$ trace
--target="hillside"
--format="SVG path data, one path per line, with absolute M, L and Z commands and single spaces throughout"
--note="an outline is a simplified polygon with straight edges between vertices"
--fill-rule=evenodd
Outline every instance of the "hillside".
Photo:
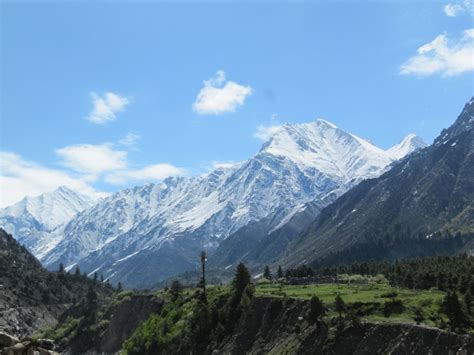
M 365 181 L 349 191 L 323 210 L 313 223 L 288 247 L 287 253 L 281 262 L 287 265 L 296 265 L 300 263 L 323 263 L 346 262 L 359 259 L 393 259 L 412 256 L 464 251 L 472 254 L 474 250 L 473 238 L 474 228 L 474 99 L 466 104 L 455 123 L 449 128 L 443 131 L 430 147 L 419 150 L 397 164 L 389 171 L 378 178 Z
M 2 229 L 0 231 L 0 331 L 19 337 L 29 336 L 44 328 L 54 326 L 63 312 L 67 310 L 71 305 L 84 299 L 90 286 L 94 289 L 101 299 L 107 298 L 113 291 L 110 286 L 102 285 L 82 275 L 77 276 L 65 273 L 49 272 L 41 266 L 40 262 L 13 238 Z

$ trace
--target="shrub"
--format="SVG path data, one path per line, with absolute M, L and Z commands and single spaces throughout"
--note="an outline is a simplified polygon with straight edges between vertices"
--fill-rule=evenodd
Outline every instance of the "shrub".
M 397 299 L 393 299 L 385 302 L 383 312 L 385 317 L 390 317 L 391 314 L 400 314 L 403 312 L 404 308 L 402 301 Z

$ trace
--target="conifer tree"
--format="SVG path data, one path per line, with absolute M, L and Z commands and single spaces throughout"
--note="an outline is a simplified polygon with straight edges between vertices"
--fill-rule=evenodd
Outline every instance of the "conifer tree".
M 472 296 L 470 292 L 469 291 L 465 293 L 464 298 L 464 302 L 466 309 L 467 313 L 471 315 L 472 300 Z
M 205 269 L 205 264 L 207 260 L 207 256 L 205 251 L 202 251 L 201 254 L 201 264 L 202 272 L 201 283 L 203 290 L 203 296 L 204 302 L 207 302 L 206 288 Z
M 284 276 L 283 271 L 281 265 L 279 265 L 278 268 L 277 272 L 277 276 L 278 278 L 282 278 Z
M 342 319 L 342 313 L 345 312 L 346 308 L 345 302 L 343 300 L 339 294 L 338 293 L 335 299 L 335 309 L 336 311 L 339 315 L 339 319 Z
M 172 296 L 173 300 L 175 300 L 178 298 L 182 291 L 183 287 L 181 283 L 178 279 L 174 279 L 171 284 L 170 287 L 170 292 Z
M 245 289 L 250 283 L 250 274 L 248 270 L 244 264 L 243 263 L 239 263 L 237 267 L 235 275 L 233 280 L 232 283 L 233 288 L 235 292 L 238 295 L 239 299 Z
M 325 315 L 326 311 L 325 307 L 321 300 L 316 296 L 313 296 L 310 301 L 310 310 L 308 318 L 309 318 L 310 322 L 315 323 L 319 321 L 321 317 Z
M 458 297 L 457 293 L 454 291 L 448 291 L 448 292 L 444 299 L 443 305 L 444 313 L 448 316 L 449 322 L 450 327 L 452 331 L 456 331 L 463 332 L 469 325 L 469 320 L 460 303 Z
M 264 269 L 264 273 L 263 274 L 264 278 L 268 279 L 269 280 L 273 279 L 272 278 L 270 270 L 267 264 Z
M 117 287 L 117 292 L 121 292 L 123 291 L 123 287 L 120 281 L 119 280 Z

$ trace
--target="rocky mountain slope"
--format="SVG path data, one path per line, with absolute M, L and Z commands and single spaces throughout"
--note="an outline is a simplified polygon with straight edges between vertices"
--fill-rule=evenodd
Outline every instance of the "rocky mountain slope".
M 465 105 L 461 114 L 450 128 L 443 130 L 432 146 L 414 153 L 378 178 L 365 181 L 339 198 L 336 202 L 324 209 L 311 226 L 288 247 L 288 253 L 283 260 L 283 264 L 294 265 L 299 263 L 348 261 L 360 258 L 395 258 L 420 255 L 433 252 L 428 245 L 445 244 L 454 239 L 449 237 L 458 233 L 465 236 L 462 250 L 472 254 L 474 250 L 473 236 L 474 232 L 474 99 Z
M 40 262 L 13 238 L 13 237 L 0 228 L 0 330 L 20 338 L 31 335 L 41 329 L 55 325 L 62 313 L 76 301 L 80 301 L 86 294 L 88 289 L 91 285 L 102 298 L 108 295 L 113 291 L 109 286 L 102 286 L 82 276 L 78 277 L 64 273 L 49 272 L 41 266 Z
M 259 220 L 267 219 L 266 228 L 274 229 L 308 202 L 323 206 L 362 180 L 378 175 L 401 154 L 419 148 L 421 144 L 415 136 L 408 137 L 401 146 L 385 151 L 360 138 L 346 132 L 323 120 L 299 125 L 285 125 L 249 160 L 230 167 L 219 168 L 203 176 L 186 178 L 169 178 L 159 184 L 153 184 L 120 191 L 74 217 L 64 228 L 64 239 L 41 259 L 48 267 L 56 268 L 59 261 L 71 266 L 77 263 L 90 272 L 99 270 L 114 281 L 120 280 L 129 286 L 148 285 L 174 274 L 193 268 L 196 264 L 198 252 L 204 248 L 211 252 L 227 237 L 241 228 Z
M 67 187 L 63 186 L 52 192 L 33 197 L 26 197 L 14 205 L 0 209 L 0 227 L 13 235 L 35 255 L 39 258 L 49 251 L 62 239 L 63 235 L 62 227 L 68 222 L 79 212 L 90 207 L 95 203 L 91 199 L 83 195 L 78 194 Z

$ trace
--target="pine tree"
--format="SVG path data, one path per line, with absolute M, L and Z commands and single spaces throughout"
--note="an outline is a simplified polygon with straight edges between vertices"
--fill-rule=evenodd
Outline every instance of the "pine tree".
M 464 298 L 464 302 L 466 309 L 467 313 L 471 315 L 472 300 L 472 296 L 470 292 L 469 291 L 465 293 Z
M 325 315 L 326 311 L 325 307 L 321 300 L 316 296 L 313 296 L 310 301 L 310 311 L 308 317 L 310 321 L 310 322 L 315 323 L 319 321 L 321 317 Z
M 81 272 L 79 266 L 76 266 L 75 272 L 75 276 L 78 277 L 82 276 L 81 275 Z
M 449 324 L 452 331 L 456 331 L 463 332 L 469 325 L 469 320 L 460 303 L 458 297 L 457 293 L 455 291 L 451 292 L 449 290 L 444 299 L 443 304 L 443 309 L 449 320 Z
M 117 292 L 121 292 L 123 291 L 123 287 L 120 281 L 119 280 L 117 287 Z
M 279 265 L 278 268 L 277 272 L 277 276 L 280 280 L 281 277 L 282 279 L 284 275 L 283 272 L 281 265 Z
M 64 266 L 62 262 L 59 264 L 59 267 L 58 272 L 62 274 L 65 272 Z
M 98 298 L 96 293 L 92 285 L 90 285 L 86 296 L 86 302 L 89 309 L 94 308 L 97 306 L 97 302 Z
M 335 309 L 336 311 L 339 315 L 339 319 L 342 319 L 342 313 L 345 312 L 346 308 L 345 302 L 343 300 L 339 294 L 338 293 L 335 299 Z
M 271 280 L 272 278 L 270 270 L 267 264 L 264 269 L 264 273 L 263 274 L 264 278 L 268 279 L 266 280 Z
M 237 267 L 235 275 L 233 280 L 232 283 L 233 288 L 236 294 L 240 297 L 245 289 L 250 283 L 250 274 L 248 270 L 244 264 L 243 263 L 239 263 Z
M 98 276 L 97 272 L 94 272 L 93 278 L 94 282 L 96 282 L 98 278 Z
M 205 269 L 205 264 L 207 260 L 207 256 L 205 251 L 202 251 L 201 254 L 201 262 L 202 272 L 201 283 L 203 290 L 203 296 L 204 302 L 208 303 L 207 302 L 206 288 Z
M 171 284 L 170 287 L 170 292 L 172 296 L 173 300 L 175 300 L 178 298 L 182 291 L 183 287 L 180 281 L 176 279 L 174 279 Z

